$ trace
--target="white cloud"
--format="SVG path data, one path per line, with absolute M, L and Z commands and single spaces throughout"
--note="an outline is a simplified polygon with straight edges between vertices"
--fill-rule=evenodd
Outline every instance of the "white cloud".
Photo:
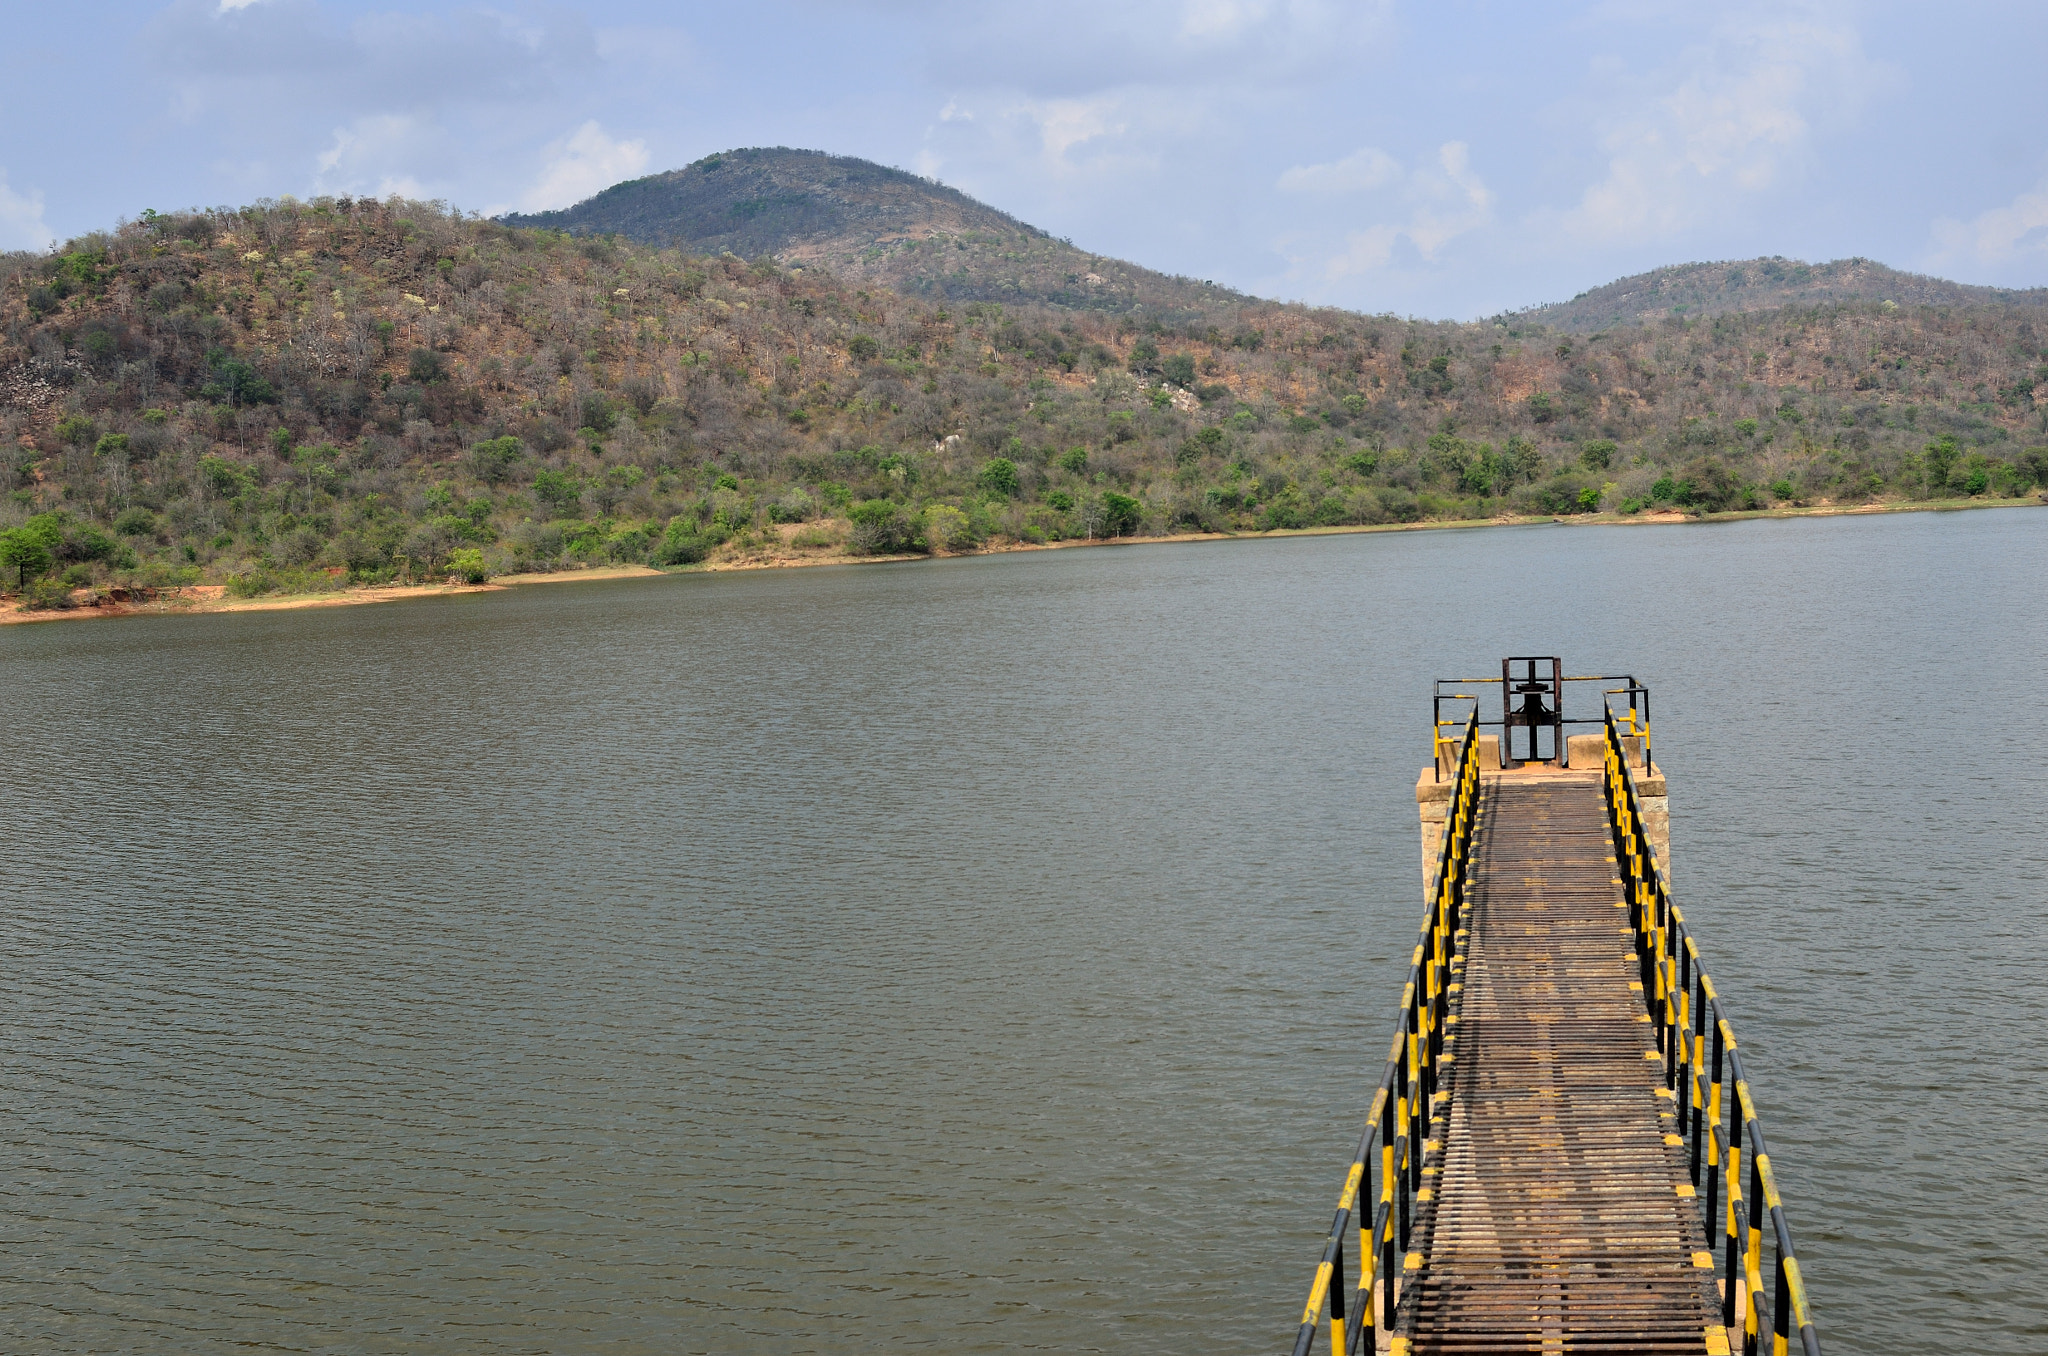
M 1352 181 L 1369 171 L 1375 187 L 1389 188 L 1406 219 L 1383 222 L 1345 233 L 1342 248 L 1321 258 L 1298 238 L 1281 246 L 1295 260 L 1291 277 L 1298 282 L 1311 275 L 1326 284 L 1416 264 L 1437 264 L 1449 243 L 1492 222 L 1495 196 L 1471 166 L 1469 146 L 1454 140 L 1439 147 L 1435 166 L 1408 170 L 1383 152 L 1361 152 L 1331 166 L 1313 166 L 1287 172 L 1303 174 L 1313 191 L 1326 191 L 1321 184 L 1348 182 L 1337 168 L 1358 160 Z
M 1578 241 L 1645 244 L 1669 240 L 1744 206 L 1763 192 L 1785 183 L 1814 160 L 1816 135 L 1822 124 L 1845 120 L 1891 73 L 1866 55 L 1854 28 L 1814 17 L 1774 16 L 1760 19 L 1726 18 L 1719 23 L 1710 41 L 1682 52 L 1676 68 L 1689 72 L 1670 92 L 1616 110 L 1605 119 L 1606 174 L 1586 189 L 1576 207 L 1551 217 L 1561 236 Z
M 586 122 L 567 138 L 545 148 L 548 159 L 537 182 L 520 198 L 520 209 L 531 212 L 571 206 L 618 182 L 639 176 L 650 160 L 645 142 L 613 140 L 595 120 Z
M 15 192 L 10 186 L 4 167 L 0 167 L 0 247 L 20 249 L 44 249 L 54 242 L 54 234 L 44 220 L 44 199 L 41 191 L 33 189 L 24 194 Z
M 419 117 L 400 114 L 382 114 L 359 117 L 346 126 L 334 130 L 329 147 L 317 156 L 313 193 L 361 193 L 381 197 L 394 193 L 409 197 L 431 196 L 415 171 L 421 163 L 445 159 L 446 137 L 439 127 Z
M 1983 212 L 1967 223 L 1953 218 L 1938 218 L 1933 224 L 1934 262 L 1941 267 L 1959 264 L 2000 265 L 2030 256 L 2048 255 L 2048 179 L 2015 197 L 2008 205 Z
M 1400 165 L 1392 156 L 1376 148 L 1367 147 L 1332 163 L 1291 167 L 1279 176 L 1276 187 L 1285 192 L 1331 195 L 1363 192 L 1383 188 L 1397 181 L 1402 173 Z
M 1030 6 L 946 6 L 933 34 L 928 54 L 936 82 L 951 84 L 966 70 L 985 88 L 1007 88 L 1040 98 L 1074 97 L 1139 86 L 1204 90 L 1256 88 L 1291 89 L 1303 79 L 1354 69 L 1361 56 L 1383 43 L 1391 0 L 1132 0 L 1107 6 L 1098 0 L 1043 0 Z
M 1125 133 L 1129 121 L 1119 117 L 1120 101 L 1112 98 L 1050 100 L 1024 106 L 1022 112 L 1037 124 L 1043 155 L 1056 166 L 1069 163 L 1069 153 L 1078 147 Z

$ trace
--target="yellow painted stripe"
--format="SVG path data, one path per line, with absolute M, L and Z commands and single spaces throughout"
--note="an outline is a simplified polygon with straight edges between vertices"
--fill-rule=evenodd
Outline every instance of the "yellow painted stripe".
M 1710 1251 L 1697 1251 L 1692 1254 L 1692 1262 L 1695 1268 L 1711 1270 L 1714 1268 L 1714 1260 Z
M 1348 1210 L 1352 1208 L 1361 1182 L 1364 1166 L 1363 1162 L 1354 1162 L 1351 1167 L 1337 1207 L 1340 1210 Z
M 1710 1325 L 1705 1330 L 1705 1350 L 1708 1356 L 1730 1356 L 1730 1348 L 1726 1331 L 1717 1325 Z
M 1786 1257 L 1784 1263 L 1788 1291 L 1792 1302 L 1795 1327 L 1803 1327 L 1811 1321 L 1808 1311 L 1808 1304 L 1802 1278 L 1796 1257 Z
M 1696 1196 L 1695 1188 L 1690 1183 L 1679 1183 L 1674 1188 L 1676 1195 L 1682 1198 L 1692 1198 Z
M 1303 1312 L 1300 1322 L 1304 1324 L 1315 1323 L 1319 1317 L 1332 1272 L 1332 1264 L 1326 1261 L 1319 1264 L 1308 1302 Z

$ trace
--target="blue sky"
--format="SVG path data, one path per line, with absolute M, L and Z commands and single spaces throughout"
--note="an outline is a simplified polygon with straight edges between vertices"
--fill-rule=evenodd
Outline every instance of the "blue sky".
M 1819 260 L 1854 255 L 1967 281 L 2017 286 L 2048 284 L 2048 6 L 2037 3 L 1687 5 L 1647 3 L 1324 3 L 1320 0 L 1038 0 L 1034 3 L 760 0 L 745 4 L 346 2 L 342 0 L 182 0 L 171 4 L 12 7 L 0 63 L 0 248 L 36 247 L 140 212 L 288 194 L 403 192 L 485 212 L 567 205 L 610 183 L 737 146 L 787 144 L 856 155 L 930 174 L 1088 249 L 1270 295 L 1377 311 L 1462 318 L 1553 300 L 1662 263 L 1775 254 Z

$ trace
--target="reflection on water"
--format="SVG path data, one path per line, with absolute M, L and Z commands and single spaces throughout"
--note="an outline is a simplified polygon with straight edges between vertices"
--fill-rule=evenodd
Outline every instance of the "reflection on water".
M 1658 529 L 1503 529 L 1033 554 L 924 564 L 584 584 L 357 609 L 8 628 L 0 642 L 8 714 L 4 1162 L 0 1162 L 0 1348 L 67 1351 L 797 1352 L 896 1346 L 1134 1352 L 1267 1351 L 1288 1338 L 1372 1081 L 1420 902 L 1410 781 L 1426 755 L 1427 680 L 1526 651 L 1649 679 L 1674 787 L 1676 880 L 1744 1037 L 1830 1351 L 1879 1351 L 1903 1324 L 1938 1348 L 2038 1352 L 2048 1325 L 2036 1260 L 2048 1242 L 2048 1192 L 2035 1168 L 2044 1089 L 2043 729 L 2033 713 L 2048 648 L 2038 609 L 2048 514 L 2007 511 Z

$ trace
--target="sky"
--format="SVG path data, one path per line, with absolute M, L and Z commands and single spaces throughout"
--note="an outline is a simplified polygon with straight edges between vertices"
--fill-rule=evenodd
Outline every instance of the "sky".
M 1479 3 L 1474 0 L 1009 0 L 754 0 L 744 3 L 437 3 L 432 0 L 210 0 L 65 6 L 16 2 L 0 57 L 0 249 L 40 248 L 154 209 L 244 204 L 264 197 L 402 193 L 485 214 L 566 206 L 610 184 L 736 147 L 782 144 L 862 157 L 932 176 L 1086 249 L 1263 295 L 1376 312 L 1463 319 L 1556 300 L 1665 263 L 1778 255 L 1815 261 L 1854 256 L 1963 281 L 2009 286 L 2048 285 L 2048 6 L 2040 3 Z

